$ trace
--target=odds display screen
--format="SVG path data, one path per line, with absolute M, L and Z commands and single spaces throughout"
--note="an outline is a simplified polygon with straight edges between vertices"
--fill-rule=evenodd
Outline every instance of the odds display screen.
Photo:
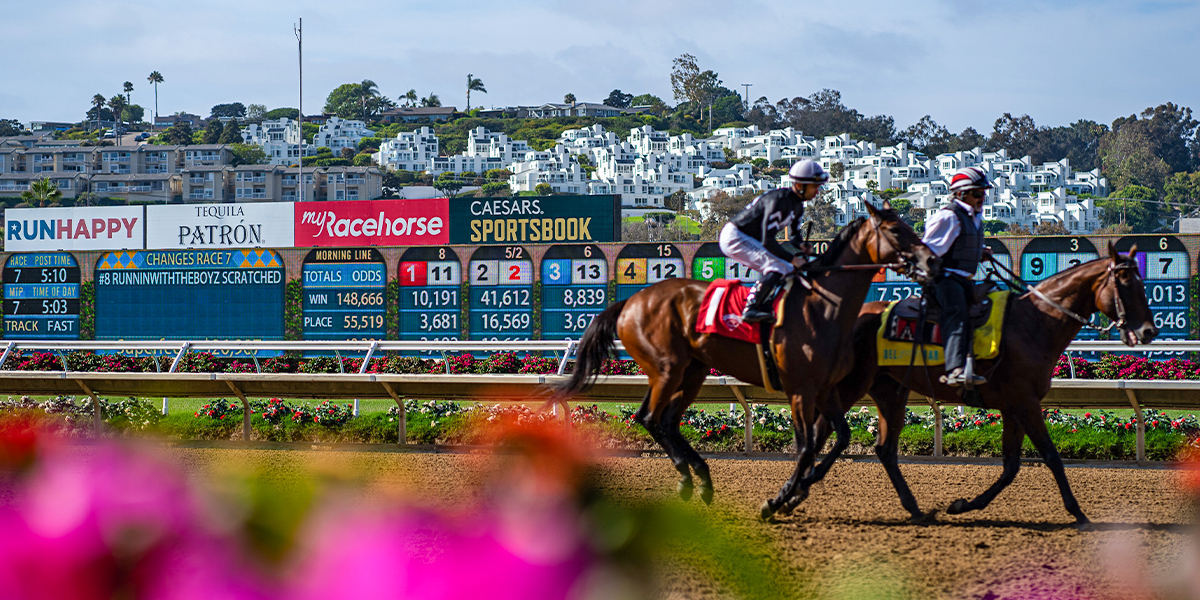
M 284 338 L 284 295 L 286 279 L 282 260 L 275 251 L 262 249 L 143 251 L 117 251 L 104 253 L 97 263 L 95 277 L 95 336 L 100 340 L 169 339 L 247 339 L 280 340 Z
M 386 335 L 386 264 L 383 255 L 375 248 L 333 248 L 310 250 L 303 261 L 303 338 L 310 340 L 366 340 L 383 339 Z
M 673 244 L 627 244 L 619 251 L 616 261 L 616 301 L 625 300 L 644 288 L 667 279 L 683 277 L 686 273 L 682 254 Z
M 722 253 L 718 244 L 709 242 L 700 246 L 693 258 L 692 273 L 692 278 L 704 281 L 712 281 L 718 279 L 736 279 L 746 282 L 754 282 L 761 278 L 760 273 L 737 261 L 727 257 Z
M 541 265 L 542 299 L 541 326 L 543 340 L 578 340 L 591 322 L 608 304 L 608 262 L 599 247 L 595 245 L 557 245 L 549 248 L 543 258 Z
M 1174 236 L 1150 235 L 1137 235 L 1120 238 L 1114 245 L 1119 252 L 1129 252 L 1133 245 L 1137 245 L 1136 259 L 1140 274 L 1143 279 L 1147 301 L 1152 314 L 1154 324 L 1160 331 L 1158 339 L 1188 339 L 1190 331 L 1189 302 L 1191 289 L 1189 253 L 1181 240 Z M 1145 355 L 1157 358 L 1182 357 L 1183 353 L 1157 352 Z
M 462 268 L 460 260 L 453 249 L 446 247 L 414 247 L 406 250 L 401 257 L 398 270 L 399 284 L 399 339 L 410 341 L 459 341 L 462 331 Z
M 75 258 L 70 253 L 24 253 L 10 255 L 3 269 L 4 297 L 4 337 L 11 339 L 79 339 L 81 270 Z
M 1023 280 L 1032 285 L 1047 279 L 1070 268 L 1098 258 L 1099 254 L 1091 241 L 1082 237 L 1055 237 L 1034 237 L 1022 252 L 1020 275 Z M 1084 328 L 1075 338 L 1081 340 L 1092 340 L 1099 339 L 1099 333 L 1096 329 Z M 1097 312 L 1090 321 L 1094 325 L 1101 325 L 1102 316 Z M 1099 359 L 1099 354 L 1088 352 L 1079 355 L 1089 359 Z
M 473 253 L 468 264 L 469 302 L 469 331 L 471 340 L 502 341 L 531 339 L 533 334 L 533 264 L 530 253 L 522 246 L 486 246 L 478 249 Z

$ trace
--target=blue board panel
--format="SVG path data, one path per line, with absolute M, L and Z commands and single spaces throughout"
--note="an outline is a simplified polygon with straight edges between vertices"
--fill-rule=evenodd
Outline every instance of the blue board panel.
M 386 266 L 382 254 L 374 248 L 311 249 L 304 261 L 302 274 L 303 290 L 303 329 L 305 340 L 377 340 L 386 337 Z
M 232 250 L 140 251 L 105 252 L 96 266 L 95 319 L 95 338 L 104 340 L 245 339 L 280 340 L 284 338 L 284 292 L 286 280 L 282 261 L 275 251 L 258 249 L 236 249 Z
M 462 316 L 463 295 L 462 284 L 462 264 L 452 248 L 416 247 L 405 251 L 399 262 L 399 336 L 402 341 L 457 341 L 461 339 L 463 327 Z M 405 354 L 417 356 L 441 356 L 435 352 L 414 352 Z
M 599 247 L 592 245 L 561 245 L 549 248 L 542 262 L 541 274 L 542 288 L 541 337 L 547 340 L 578 340 L 591 322 L 609 304 L 608 283 L 608 263 Z
M 1025 248 L 1021 255 L 1019 275 L 1025 281 L 1031 284 L 1037 284 L 1073 267 L 1095 259 L 1099 256 L 1096 247 L 1085 237 L 1045 236 L 1034 238 Z M 1075 338 L 1081 340 L 1092 340 L 1101 339 L 1099 331 L 1085 327 Z M 1099 359 L 1100 354 L 1095 352 L 1086 352 L 1073 354 L 1091 360 Z M 1093 325 L 1100 326 L 1105 319 L 1098 313 L 1090 318 Z
M 4 299 L 4 337 L 11 339 L 78 339 L 80 330 L 80 290 L 81 272 L 76 260 L 70 253 L 24 253 L 11 255 L 6 262 L 3 271 Z
M 1128 253 L 1136 244 L 1137 250 L 1135 257 L 1144 285 L 1147 302 L 1150 309 L 1154 325 L 1159 328 L 1158 340 L 1181 340 L 1190 338 L 1191 327 L 1189 299 L 1191 295 L 1190 258 L 1186 246 L 1176 236 L 1150 235 L 1134 235 L 1121 238 L 1114 245 L 1118 251 Z M 1155 352 L 1139 354 L 1153 359 L 1186 358 L 1186 352 Z
M 533 337 L 533 263 L 528 251 L 518 246 L 485 246 L 476 250 L 468 264 L 469 298 L 469 340 L 506 341 L 528 340 Z

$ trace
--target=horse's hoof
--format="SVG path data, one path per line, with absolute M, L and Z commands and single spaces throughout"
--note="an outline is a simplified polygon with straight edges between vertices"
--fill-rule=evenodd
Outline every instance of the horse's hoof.
M 1075 525 L 1077 531 L 1084 532 L 1091 532 L 1096 531 L 1096 527 L 1094 523 L 1084 517 L 1083 519 L 1077 521 Z
M 913 513 L 909 520 L 909 524 L 920 525 L 926 525 L 936 521 L 936 516 L 938 512 L 935 508 L 928 513 L 920 512 Z
M 703 485 L 703 483 L 700 487 L 700 497 L 703 502 L 707 505 L 711 505 L 713 499 L 714 493 L 714 488 L 710 485 Z
M 760 520 L 767 522 L 771 522 L 776 511 L 776 510 L 772 505 L 770 498 L 762 504 L 760 511 Z
M 952 503 L 950 507 L 947 509 L 947 513 L 952 515 L 959 514 L 969 511 L 969 502 L 964 499 L 958 499 Z
M 680 481 L 677 486 L 677 491 L 681 499 L 684 501 L 690 500 L 693 494 L 694 487 L 691 481 Z

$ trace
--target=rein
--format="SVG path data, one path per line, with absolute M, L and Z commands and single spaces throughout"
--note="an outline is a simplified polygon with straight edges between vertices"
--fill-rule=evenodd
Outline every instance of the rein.
M 1005 271 L 1012 279 L 1006 278 L 993 269 L 990 273 L 995 273 L 1004 281 L 1013 287 L 1020 287 L 1026 292 L 1034 295 L 1068 317 L 1078 322 L 1085 328 L 1093 329 L 1099 332 L 1106 332 L 1115 327 L 1123 329 L 1126 324 L 1126 313 L 1119 291 L 1119 286 L 1115 279 L 1116 271 L 1135 268 L 1133 265 L 1124 265 L 1114 266 L 1110 263 L 1107 269 L 1107 276 L 1113 287 L 1114 302 L 1118 319 L 1103 328 L 1091 324 L 1090 319 L 1085 318 L 1070 310 L 1050 298 L 1039 290 L 1037 286 L 1031 286 L 1007 267 L 989 256 L 988 261 L 993 265 Z M 1013 284 L 1019 282 L 1019 286 Z

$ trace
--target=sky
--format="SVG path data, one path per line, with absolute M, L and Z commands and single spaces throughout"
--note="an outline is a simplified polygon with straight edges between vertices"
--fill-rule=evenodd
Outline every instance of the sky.
M 184 2 L 0 0 L 6 22 L 4 66 L 0 71 L 0 119 L 81 121 L 94 94 L 116 95 L 126 80 L 134 83 L 133 102 L 153 113 L 154 91 L 146 76 L 158 69 L 166 80 L 158 86 L 158 113 L 185 111 L 207 116 L 213 105 L 232 102 L 296 108 L 298 95 L 296 22 L 303 16 L 304 113 L 319 113 L 329 92 L 339 84 L 371 79 L 393 100 L 413 88 L 422 96 L 435 92 L 445 105 L 464 109 L 467 73 L 481 79 L 489 92 L 470 96 L 473 108 L 561 102 L 567 92 L 584 101 L 602 101 L 615 88 L 631 94 L 653 93 L 674 105 L 669 79 L 672 60 L 685 52 L 696 56 L 701 69 L 714 69 L 727 87 L 742 92 L 750 82 L 750 99 L 807 96 L 823 88 L 841 90 L 844 103 L 866 115 L 890 114 L 900 130 L 928 114 L 955 133 L 970 125 L 986 135 L 1001 113 L 1030 114 L 1039 125 L 1065 125 L 1082 118 L 1105 123 L 1169 101 L 1200 110 L 1200 79 L 1194 72 L 1200 52 L 1200 1 L 1019 0 L 859 0 L 854 2 L 670 0 L 435 2 L 226 1 Z

